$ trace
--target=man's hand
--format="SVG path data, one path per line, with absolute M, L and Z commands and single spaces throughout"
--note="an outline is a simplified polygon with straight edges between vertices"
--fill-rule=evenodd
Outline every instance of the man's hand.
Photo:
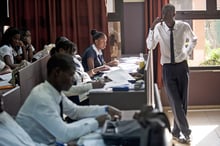
M 67 146 L 78 146 L 76 142 L 77 141 L 69 141 L 67 144 Z
M 99 88 L 103 88 L 105 84 L 104 81 L 100 80 L 92 82 L 92 85 L 93 89 Z
M 120 120 L 122 115 L 121 111 L 118 109 L 112 106 L 107 106 L 107 110 L 109 115 L 110 115 L 112 120 Z
M 159 17 L 157 17 L 153 22 L 151 28 L 149 29 L 154 30 L 154 28 L 156 25 L 157 24 L 162 22 L 162 19 Z
M 97 122 L 98 120 L 99 127 L 102 127 L 104 124 L 106 120 L 110 120 L 109 116 L 106 114 L 104 115 L 103 115 L 96 117 Z

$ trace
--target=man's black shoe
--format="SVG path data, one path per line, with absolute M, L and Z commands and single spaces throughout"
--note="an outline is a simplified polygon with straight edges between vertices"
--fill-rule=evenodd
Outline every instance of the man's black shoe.
M 186 143 L 190 143 L 191 141 L 190 134 L 189 136 L 185 136 L 185 140 L 188 142 Z
M 190 141 L 190 137 L 182 138 L 174 136 L 173 135 L 173 140 L 174 140 L 182 144 L 190 144 L 191 140 Z

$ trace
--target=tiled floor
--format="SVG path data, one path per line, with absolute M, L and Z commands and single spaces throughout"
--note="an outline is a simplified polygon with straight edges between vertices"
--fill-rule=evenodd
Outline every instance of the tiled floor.
M 208 109 L 202 110 L 194 109 L 192 110 L 188 110 L 188 118 L 190 126 L 190 128 L 192 131 L 192 141 L 190 145 L 191 146 L 220 146 L 220 109 Z M 124 119 L 130 119 L 135 111 L 132 111 L 128 112 L 123 112 L 123 115 Z M 164 110 L 164 111 L 168 116 L 171 122 L 171 126 L 172 124 L 172 117 L 173 119 L 172 112 L 169 110 Z M 177 146 L 185 146 L 182 144 L 180 144 L 174 141 L 173 140 L 174 145 Z
M 188 113 L 188 117 L 190 128 L 192 131 L 192 139 L 191 146 L 220 146 L 220 109 L 207 109 L 203 110 L 189 110 Z M 173 118 L 172 113 L 173 112 L 169 111 L 167 112 L 166 112 L 170 120 L 171 119 Z M 176 143 L 175 142 L 175 146 L 181 146 L 180 144 Z

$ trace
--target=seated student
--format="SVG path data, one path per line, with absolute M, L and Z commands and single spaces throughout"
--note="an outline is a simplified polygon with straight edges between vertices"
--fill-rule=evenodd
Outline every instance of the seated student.
M 11 68 L 7 65 L 1 60 L 0 61 L 0 75 L 7 74 L 7 73 L 11 73 L 12 72 Z
M 35 55 L 35 49 L 32 44 L 31 41 L 31 34 L 30 30 L 24 28 L 24 29 L 21 30 L 21 39 L 24 44 L 24 47 L 27 53 L 27 57 L 29 62 L 32 62 L 33 56 L 34 53 Z
M 0 60 L 4 61 L 11 69 L 15 69 L 17 67 L 21 66 L 21 64 L 23 64 L 22 60 L 27 60 L 27 54 L 25 50 L 23 42 L 20 39 L 20 33 L 18 29 L 13 27 L 9 27 L 11 28 L 8 28 L 4 34 L 3 33 L 2 40 L 0 50 Z
M 84 81 L 87 81 L 87 79 L 90 81 L 91 79 L 90 77 L 93 77 L 95 75 L 94 70 L 98 71 L 99 70 L 101 69 L 99 68 L 94 68 L 93 70 L 87 71 L 87 75 L 85 72 L 84 68 L 83 67 L 81 62 L 81 58 L 77 53 L 77 48 L 76 46 L 75 52 L 72 53 L 73 56 L 75 61 L 80 62 L 77 64 L 80 64 L 80 68 L 78 69 L 83 70 L 82 73 L 86 75 L 83 76 L 87 76 L 88 73 L 89 76 L 86 80 L 85 78 Z M 66 37 L 64 36 L 60 36 L 56 38 L 55 42 L 55 46 L 58 46 L 56 45 L 63 41 L 70 40 Z M 50 55 L 53 54 L 57 53 L 56 52 L 56 47 L 53 47 L 50 51 Z
M 85 72 L 83 67 L 82 66 L 81 62 L 77 59 L 75 55 L 77 51 L 77 47 L 74 43 L 67 39 L 63 39 L 58 42 L 55 47 L 50 53 L 52 55 L 57 53 L 61 53 L 68 54 L 72 56 L 74 61 L 76 65 L 76 72 L 74 75 L 75 81 L 76 81 L 74 85 L 67 91 L 64 91 L 64 93 L 70 100 L 79 105 L 89 105 L 89 100 L 87 95 L 89 90 L 95 88 L 103 88 L 105 84 L 101 81 L 92 81 L 89 75 Z
M 109 69 L 109 66 L 116 66 L 118 65 L 118 61 L 116 60 L 111 61 L 107 63 L 105 62 L 103 57 L 102 50 L 105 49 L 107 40 L 107 36 L 102 32 L 97 31 L 93 29 L 91 32 L 91 33 L 93 40 L 93 44 L 85 50 L 85 51 L 82 56 L 82 63 L 84 68 L 86 72 L 92 70 L 93 68 L 93 72 L 96 73 L 100 71 L 107 70 Z M 98 69 L 94 69 L 95 67 L 96 68 Z
M 16 122 L 8 113 L 4 111 L 2 101 L 2 96 L 0 96 L 0 132 L 0 145 L 3 146 L 41 146 L 46 146 L 46 145 L 38 143 L 35 143 L 23 128 L 19 125 Z
M 59 43 L 70 39 L 66 38 L 68 37 L 62 36 L 60 36 L 56 38 L 55 42 L 55 46 L 51 48 L 49 53 L 51 56 L 55 54 L 56 52 L 57 54 L 56 47 L 58 44 Z
M 62 92 L 69 89 L 72 85 L 74 80 L 73 76 L 75 72 L 75 64 L 72 58 L 72 56 L 64 54 L 59 53 L 50 57 L 47 63 L 47 80 L 33 88 L 30 94 L 22 106 L 17 115 L 16 119 L 19 124 L 28 132 L 32 139 L 38 142 L 47 144 L 54 145 L 56 141 L 61 142 L 66 142 L 80 137 L 98 129 L 98 127 L 103 126 L 106 119 L 109 119 L 109 115 L 112 117 L 117 116 L 121 117 L 121 111 L 111 106 L 100 106 L 96 105 L 86 106 L 80 106 L 75 104 L 68 99 Z M 62 114 L 63 113 L 77 121 L 69 124 L 63 121 Z

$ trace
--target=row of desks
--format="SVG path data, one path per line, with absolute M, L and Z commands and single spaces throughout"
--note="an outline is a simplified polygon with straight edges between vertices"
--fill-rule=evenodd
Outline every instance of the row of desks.
M 30 65 L 24 68 L 19 71 L 19 77 L 20 85 L 15 87 L 15 88 L 8 90 L 1 91 L 2 95 L 3 95 L 3 99 L 5 106 L 5 110 L 14 117 L 16 115 L 20 107 L 21 107 L 31 91 L 33 87 L 42 82 L 46 79 L 46 65 L 49 58 L 49 54 L 48 56 L 43 57 L 38 60 Z M 118 91 L 114 91 L 92 92 L 89 94 L 90 104 L 93 105 L 111 105 L 116 107 L 122 110 L 131 110 L 140 109 L 147 101 L 147 97 L 144 89 L 140 90 Z

